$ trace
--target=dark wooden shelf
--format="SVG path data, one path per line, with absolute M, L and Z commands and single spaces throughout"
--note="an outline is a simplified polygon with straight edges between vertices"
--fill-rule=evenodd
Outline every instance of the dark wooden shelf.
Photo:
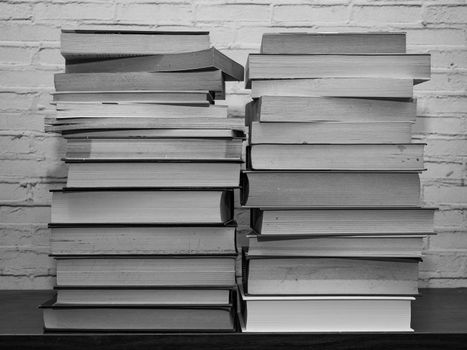
M 227 334 L 217 333 L 184 333 L 180 334 L 168 333 L 147 333 L 143 334 L 129 333 L 110 334 L 106 333 L 43 333 L 41 311 L 37 307 L 52 296 L 53 291 L 0 291 L 0 349 L 5 350 L 11 349 L 78 350 L 136 349 L 141 350 L 146 349 L 207 350 L 205 349 L 227 350 L 320 349 L 386 349 L 390 350 L 413 349 L 467 349 L 467 288 L 458 289 L 422 289 L 421 294 L 413 304 L 412 326 L 415 333 L 244 333 Z

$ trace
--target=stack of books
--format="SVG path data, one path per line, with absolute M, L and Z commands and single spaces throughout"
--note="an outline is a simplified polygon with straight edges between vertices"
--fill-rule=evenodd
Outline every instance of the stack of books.
M 261 54 L 250 54 L 246 69 L 246 85 L 251 88 L 254 100 L 246 108 L 246 120 L 249 127 L 248 170 L 242 174 L 242 204 L 251 210 L 251 225 L 254 234 L 249 236 L 249 249 L 244 255 L 241 294 L 242 328 L 252 332 L 351 331 L 410 331 L 411 302 L 417 294 L 418 267 L 425 235 L 433 233 L 433 209 L 420 207 L 420 185 L 419 174 L 423 169 L 423 144 L 411 142 L 411 128 L 416 116 L 416 101 L 412 99 L 413 84 L 430 79 L 430 55 L 405 54 L 405 33 L 296 34 L 267 34 L 263 36 Z
M 233 189 L 239 186 L 244 130 L 244 119 L 229 118 L 226 106 L 214 105 L 214 100 L 224 98 L 225 80 L 243 80 L 243 67 L 211 47 L 208 32 L 120 32 L 87 31 L 63 31 L 62 36 L 62 53 L 66 60 L 66 72 L 55 77 L 57 118 L 47 120 L 46 130 L 61 133 L 66 139 L 65 161 L 69 167 L 66 187 L 52 192 L 51 254 L 55 258 L 57 270 L 56 298 L 43 306 L 45 328 L 49 330 L 84 331 L 232 331 L 236 330 L 235 293 L 236 224 L 233 220 Z

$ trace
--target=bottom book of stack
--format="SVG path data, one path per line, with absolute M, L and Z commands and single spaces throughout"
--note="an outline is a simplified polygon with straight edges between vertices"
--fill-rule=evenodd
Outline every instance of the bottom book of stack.
M 156 288 L 113 288 L 105 287 L 92 289 L 88 288 L 84 289 L 73 288 L 58 288 L 56 299 L 50 301 L 43 305 L 45 329 L 49 331 L 134 331 L 138 332 L 151 331 L 177 332 L 186 331 L 232 332 L 236 330 L 235 303 L 235 290 L 231 288 L 215 288 L 211 287 L 189 288 L 170 288 L 166 287 Z

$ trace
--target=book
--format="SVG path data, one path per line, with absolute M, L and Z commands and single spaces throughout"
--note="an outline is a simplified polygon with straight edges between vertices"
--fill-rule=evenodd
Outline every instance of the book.
M 411 79 L 416 84 L 430 79 L 431 69 L 430 54 L 355 54 L 297 55 L 277 55 L 249 54 L 246 66 L 246 87 L 250 89 L 252 80 L 275 79 L 334 78 L 376 78 L 399 79 Z
M 352 98 L 318 97 L 284 96 L 262 96 L 253 102 L 250 102 L 253 106 L 246 115 L 246 125 L 249 125 L 252 121 L 267 122 L 343 122 L 415 122 L 416 112 L 416 101 L 412 100 L 395 100 Z
M 68 91 L 52 92 L 53 103 L 156 103 L 190 105 L 208 105 L 214 103 L 212 95 L 209 91 L 167 91 L 161 90 L 157 91 L 145 90 L 135 90 L 131 91 Z
M 153 189 L 143 190 L 90 190 L 82 189 L 78 191 L 54 191 L 52 196 L 51 223 L 173 223 L 224 223 L 233 219 L 233 195 L 231 191 L 225 190 L 191 190 L 187 189 L 175 190 L 157 190 Z
M 281 296 L 246 296 L 242 294 L 241 320 L 243 332 L 406 332 L 413 331 L 410 327 L 411 315 L 411 302 L 416 298 L 410 297 L 384 296 L 294 296 L 287 297 Z
M 110 226 L 68 227 L 51 227 L 51 254 L 56 256 L 61 255 L 122 255 L 126 254 L 151 255 L 173 255 L 178 254 L 185 255 L 196 254 L 200 255 L 215 254 L 236 254 L 235 237 L 235 226 L 141 226 Z
M 251 97 L 254 99 L 265 95 L 274 96 L 328 97 L 347 97 L 378 98 L 407 99 L 413 97 L 413 81 L 409 79 L 367 78 L 348 78 L 344 79 L 334 78 L 326 78 L 322 79 L 289 79 L 267 80 L 253 80 L 251 84 Z
M 54 118 L 45 118 L 45 132 L 73 132 L 80 131 L 103 130 L 107 131 L 111 130 L 132 129 L 227 129 L 244 131 L 244 120 L 241 118 L 219 118 L 203 117 L 195 118 L 191 117 L 183 118 L 134 117 L 130 118 L 118 118 L 107 117 L 95 118 L 82 117 L 78 118 L 62 118 L 58 120 Z
M 356 236 L 302 236 L 304 237 L 269 236 L 264 239 L 259 235 L 248 235 L 248 254 L 251 256 L 263 256 L 270 257 L 275 256 L 279 257 L 283 256 L 296 257 L 304 256 L 321 257 L 371 257 L 376 258 L 380 257 L 401 258 L 412 258 L 416 257 L 421 258 L 422 251 L 425 235 L 404 235 L 398 236 L 394 235 Z
M 420 190 L 420 181 L 418 173 L 397 173 L 361 172 L 339 172 L 255 171 L 247 171 L 242 173 L 241 182 L 241 204 L 247 207 L 282 208 L 346 207 L 415 207 L 419 206 Z
M 251 209 L 251 227 L 263 237 L 280 235 L 300 237 L 310 235 L 320 236 L 325 235 L 385 235 L 390 234 L 405 235 L 434 234 L 433 216 L 435 210 L 430 208 L 400 208 L 385 209 L 367 208 L 363 209 L 347 208 L 333 208 L 331 209 L 296 210 L 273 210 Z
M 244 133 L 239 130 L 217 129 L 118 129 L 112 130 L 98 129 L 96 130 L 82 130 L 67 132 L 65 132 L 61 135 L 66 139 L 71 139 L 76 138 L 81 139 L 86 138 L 90 139 L 99 138 L 170 138 L 232 138 L 244 138 Z
M 178 53 L 153 55 L 148 56 L 132 57 L 94 61 L 74 61 L 66 63 L 66 73 L 80 73 L 125 72 L 174 72 L 189 71 L 212 70 L 219 70 L 223 72 L 227 81 L 244 81 L 244 70 L 243 66 L 239 64 L 213 47 L 208 49 L 199 51 Z
M 144 138 L 140 139 L 133 138 L 129 139 L 106 139 L 71 139 L 67 140 L 66 151 L 66 158 L 70 160 L 96 159 L 103 160 L 108 159 L 133 160 L 142 159 L 165 160 L 241 160 L 242 143 L 242 139 L 171 139 L 167 138 L 161 139 Z
M 153 117 L 174 118 L 190 118 L 188 117 L 199 118 L 205 117 L 214 118 L 227 118 L 227 106 L 216 106 L 212 105 L 202 106 L 192 106 L 165 104 L 151 104 L 147 103 L 135 104 L 109 104 L 97 103 L 93 104 L 83 103 L 56 103 L 57 114 L 56 119 L 85 117 L 88 118 L 101 118 L 105 117 L 118 118 L 118 117 L 130 119 L 134 117 Z
M 250 169 L 257 170 L 358 170 L 363 171 L 367 170 L 382 171 L 423 171 L 423 154 L 424 144 L 410 144 L 257 144 L 251 145 L 247 154 Z
M 50 303 L 42 306 L 43 312 L 44 326 L 46 330 L 59 331 L 101 331 L 105 332 L 132 331 L 142 332 L 149 331 L 212 331 L 233 332 L 235 328 L 232 306 L 207 306 L 202 308 L 195 306 L 175 306 L 127 305 L 123 306 L 107 305 L 63 305 Z
M 155 73 L 145 72 L 104 73 L 59 73 L 54 75 L 54 82 L 56 91 L 111 91 L 134 90 L 161 90 L 180 91 L 193 90 L 210 91 L 216 94 L 216 98 L 221 98 L 224 93 L 224 82 L 221 71 L 217 70 L 212 71 L 192 72 L 159 72 Z
M 241 162 L 231 162 L 223 163 L 215 162 L 211 163 L 201 162 L 169 162 L 165 161 L 157 162 L 92 162 L 86 161 L 84 162 L 68 162 L 68 173 L 66 187 L 71 188 L 85 188 L 96 187 L 101 188 L 124 187 L 178 187 L 182 188 L 205 187 L 239 187 Z
M 265 54 L 343 54 L 347 53 L 358 54 L 373 53 L 371 54 L 394 53 L 406 53 L 406 33 L 389 33 L 384 32 L 376 33 L 333 33 L 329 32 L 321 33 L 298 33 L 264 33 L 262 37 L 260 53 Z
M 410 143 L 411 139 L 411 131 L 412 123 L 404 122 L 363 122 L 359 123 L 345 122 L 326 122 L 304 123 L 268 123 L 252 122 L 250 128 L 250 144 L 309 144 L 326 143 L 333 144 L 354 143 L 361 144 L 365 143 L 370 144 L 381 143 L 404 144 Z
M 61 54 L 67 59 L 86 58 L 90 59 L 101 58 L 174 53 L 187 52 L 207 49 L 210 47 L 209 32 L 202 31 L 180 32 L 149 31 L 109 30 L 62 30 L 60 41 L 61 41 Z
M 227 306 L 231 304 L 231 289 L 182 288 L 160 287 L 156 288 L 146 287 L 148 288 L 126 287 L 121 288 L 115 287 L 110 287 L 104 288 L 100 287 L 86 288 L 64 288 L 56 287 L 56 303 L 62 305 L 68 304 L 75 305 L 130 305 L 208 305 L 223 305 Z
M 246 261 L 245 292 L 252 295 L 414 295 L 418 293 L 418 267 L 419 259 L 411 258 L 362 258 L 317 257 L 253 256 L 247 254 Z
M 100 287 L 106 287 L 115 286 L 119 287 L 140 286 L 162 286 L 171 287 L 180 286 L 205 288 L 209 286 L 224 287 L 231 287 L 235 285 L 235 256 L 183 256 L 131 256 L 109 257 L 104 256 L 88 257 L 56 257 L 57 275 L 57 286 L 89 287 L 93 286 Z

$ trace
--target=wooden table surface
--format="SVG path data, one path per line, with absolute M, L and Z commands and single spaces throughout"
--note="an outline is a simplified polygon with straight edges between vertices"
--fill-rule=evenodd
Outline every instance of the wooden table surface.
M 143 334 L 131 333 L 110 334 L 106 333 L 43 333 L 41 310 L 37 307 L 52 296 L 53 291 L 0 291 L 0 349 L 45 349 L 50 350 L 57 349 L 98 350 L 115 349 L 161 349 L 193 350 L 200 349 L 264 350 L 283 349 L 389 349 L 393 350 L 408 349 L 467 349 L 467 287 L 457 289 L 422 289 L 421 294 L 413 304 L 412 323 L 415 333 L 255 333 L 242 334 L 202 333 L 184 333 L 180 334 L 168 333 L 147 333 Z

